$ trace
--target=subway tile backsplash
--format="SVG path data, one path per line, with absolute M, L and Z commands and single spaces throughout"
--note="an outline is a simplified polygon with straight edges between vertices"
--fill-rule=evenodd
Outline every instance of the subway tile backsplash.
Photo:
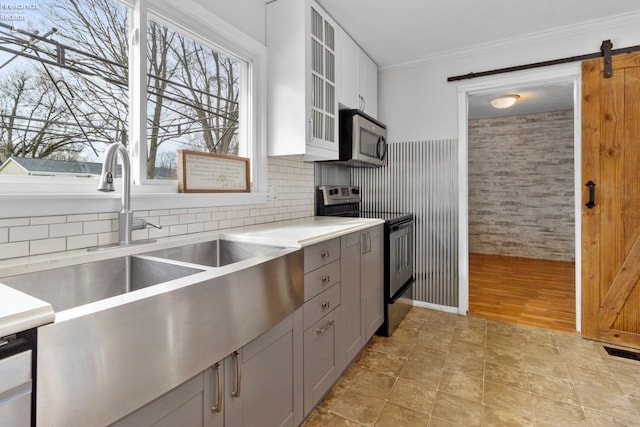
M 162 230 L 151 228 L 133 231 L 133 239 L 160 239 L 172 236 L 193 234 L 230 228 L 312 216 L 314 212 L 314 168 L 312 163 L 305 163 L 301 155 L 268 158 L 269 197 L 267 202 L 263 204 L 236 206 L 224 206 L 182 209 L 163 209 L 144 211 L 137 211 L 133 214 L 155 224 L 161 224 Z M 106 212 L 94 214 L 22 217 L 18 218 L 0 219 L 0 259 L 4 259 L 58 252 L 108 244 L 117 241 L 117 212 Z

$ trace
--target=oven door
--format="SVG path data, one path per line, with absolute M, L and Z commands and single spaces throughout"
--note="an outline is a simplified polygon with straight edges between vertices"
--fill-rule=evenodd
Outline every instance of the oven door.
M 393 303 L 414 280 L 414 266 L 413 262 L 414 244 L 414 220 L 403 223 L 394 225 L 389 227 L 389 253 L 388 267 L 389 269 L 389 287 L 387 291 L 386 299 L 388 303 Z

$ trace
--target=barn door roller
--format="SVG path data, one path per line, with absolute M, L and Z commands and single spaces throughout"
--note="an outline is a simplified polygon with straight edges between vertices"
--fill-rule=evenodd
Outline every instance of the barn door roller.
M 604 77 L 609 79 L 612 75 L 612 49 L 613 45 L 611 40 L 604 40 L 601 45 L 600 49 L 604 58 Z
M 467 74 L 449 77 L 447 79 L 448 82 L 458 81 L 468 79 L 530 69 L 561 64 L 598 58 L 604 58 L 605 66 L 604 77 L 608 78 L 612 76 L 612 56 L 615 55 L 640 51 L 640 45 L 617 49 L 612 49 L 613 47 L 611 40 L 604 40 L 601 45 L 599 52 L 588 54 L 562 58 L 558 59 L 522 65 L 479 72 L 472 72 Z

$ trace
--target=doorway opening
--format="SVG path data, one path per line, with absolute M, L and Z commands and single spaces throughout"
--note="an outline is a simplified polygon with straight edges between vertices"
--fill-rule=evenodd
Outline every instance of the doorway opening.
M 461 267 L 460 307 L 470 315 L 513 323 L 568 332 L 579 330 L 579 311 L 580 231 L 580 141 L 579 68 L 572 67 L 561 71 L 539 73 L 460 87 L 459 100 L 464 107 L 459 116 L 461 120 L 459 162 L 461 183 L 465 183 L 460 199 Z M 499 110 L 491 106 L 490 101 L 505 94 L 518 94 L 519 98 L 513 108 Z

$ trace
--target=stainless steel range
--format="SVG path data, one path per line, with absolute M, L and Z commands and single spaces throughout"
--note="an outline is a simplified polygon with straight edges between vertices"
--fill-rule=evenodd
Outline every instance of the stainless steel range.
M 316 197 L 316 214 L 320 216 L 331 216 L 373 218 L 378 218 L 384 220 L 385 238 L 385 278 L 384 282 L 385 308 L 385 321 L 378 331 L 379 335 L 390 336 L 413 305 L 414 261 L 414 230 L 415 220 L 413 214 L 388 212 L 368 212 L 360 210 L 361 197 L 359 186 L 322 186 L 317 188 Z

